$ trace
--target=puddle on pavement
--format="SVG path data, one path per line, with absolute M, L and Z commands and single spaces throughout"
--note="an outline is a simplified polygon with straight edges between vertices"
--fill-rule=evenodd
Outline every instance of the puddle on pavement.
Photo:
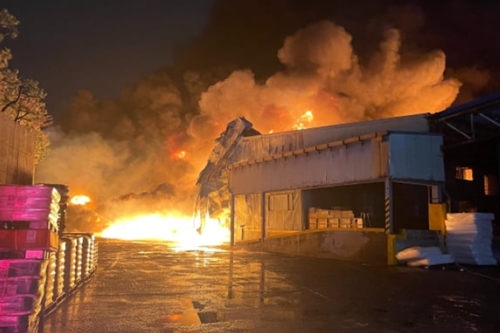
M 162 320 L 162 322 L 167 323 L 177 323 L 183 326 L 189 326 L 205 324 L 210 323 L 215 323 L 221 321 L 221 316 L 218 312 L 212 311 L 202 311 L 206 307 L 198 301 L 194 301 L 187 299 L 179 299 L 177 300 L 183 307 L 182 312 L 165 316 Z
M 262 315 L 266 318 L 279 318 L 289 320 L 294 320 L 298 318 L 325 317 L 329 314 L 321 309 L 314 309 L 304 310 L 300 303 L 300 296 L 305 290 L 299 290 L 292 284 L 278 275 L 269 271 L 264 262 L 254 263 L 247 263 L 243 266 L 236 266 L 231 252 L 229 259 L 225 296 L 227 301 L 223 310 L 215 309 L 203 300 L 195 300 L 184 298 L 175 300 L 178 304 L 177 311 L 160 318 L 161 323 L 177 324 L 184 326 L 198 326 L 204 324 L 233 321 L 237 320 L 250 321 L 254 320 L 256 316 Z M 307 289 L 306 294 L 311 293 Z
M 467 331 L 479 331 L 478 322 L 480 318 L 479 312 L 480 306 L 480 301 L 474 298 L 455 295 L 444 295 L 439 298 L 444 302 L 441 304 L 434 304 L 432 307 L 432 318 L 434 322 L 439 323 L 454 321 L 459 321 L 463 327 L 467 329 Z

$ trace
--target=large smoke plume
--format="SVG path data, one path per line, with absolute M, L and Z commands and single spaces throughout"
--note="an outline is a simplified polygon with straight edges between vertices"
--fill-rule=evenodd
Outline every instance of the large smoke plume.
M 423 50 L 412 47 L 405 48 L 402 33 L 408 35 L 424 20 L 420 11 L 408 11 L 407 7 L 392 10 L 369 24 L 378 28 L 378 41 L 368 50 L 365 44 L 357 54 L 355 38 L 343 27 L 329 20 L 319 20 L 290 32 L 275 48 L 273 58 L 268 64 L 276 63 L 278 70 L 269 75 L 261 75 L 271 67 L 255 72 L 235 60 L 226 67 L 207 57 L 207 64 L 192 65 L 197 56 L 185 57 L 176 69 L 165 69 L 149 75 L 130 87 L 114 100 L 98 100 L 88 91 L 81 91 L 72 101 L 59 121 L 60 127 L 51 129 L 52 152 L 36 169 L 36 181 L 67 184 L 72 194 L 87 194 L 98 204 L 94 208 L 100 216 L 110 220 L 122 215 L 175 210 L 191 215 L 196 193 L 195 181 L 217 136 L 224 130 L 226 123 L 237 117 L 244 117 L 254 123 L 256 129 L 263 132 L 292 130 L 307 110 L 315 115 L 310 127 L 400 115 L 439 111 L 451 105 L 459 93 L 460 79 L 467 83 L 469 93 L 486 86 L 490 72 L 474 68 L 447 69 L 445 53 L 439 50 Z M 415 24 L 400 31 L 387 22 L 404 11 Z M 77 228 L 95 231 L 95 225 L 83 226 Z M 207 30 L 214 29 L 214 23 L 209 23 Z M 218 7 L 223 1 L 216 1 L 214 12 Z M 178 54 L 187 54 L 188 47 Z

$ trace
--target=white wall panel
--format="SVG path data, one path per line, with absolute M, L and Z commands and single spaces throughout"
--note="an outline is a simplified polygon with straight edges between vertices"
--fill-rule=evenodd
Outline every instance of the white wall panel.
M 426 118 L 427 114 L 413 115 L 350 123 L 322 127 L 310 128 L 298 131 L 293 131 L 255 136 L 242 138 L 233 156 L 233 160 L 239 162 L 255 160 L 266 156 L 270 156 L 303 148 L 364 135 L 378 132 L 389 131 L 424 132 L 428 132 L 429 128 L 428 123 Z
M 377 161 L 376 165 L 380 165 L 376 156 L 371 155 L 381 150 L 370 148 L 374 144 L 387 144 L 376 140 L 368 140 L 363 142 L 356 142 L 323 150 L 260 163 L 256 163 L 236 168 L 230 170 L 230 188 L 233 193 L 238 194 L 254 193 L 330 185 L 377 179 L 385 176 L 380 172 L 374 172 L 372 165 L 373 161 Z
M 438 135 L 426 135 L 402 133 L 392 133 L 389 137 L 389 145 L 390 149 L 389 164 L 390 174 L 392 178 L 399 179 L 434 181 L 442 182 L 445 180 L 443 159 L 443 155 L 441 151 L 442 142 L 442 137 Z

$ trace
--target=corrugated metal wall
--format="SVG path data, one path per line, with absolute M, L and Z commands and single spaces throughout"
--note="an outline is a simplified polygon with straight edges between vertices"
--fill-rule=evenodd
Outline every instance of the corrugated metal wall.
M 304 147 L 308 147 L 318 145 L 322 143 L 336 141 L 361 136 L 367 134 L 388 131 L 421 132 L 429 132 L 429 125 L 427 119 L 427 114 L 418 114 L 416 115 L 397 117 L 350 123 L 332 126 L 308 129 L 302 130 L 303 136 Z
M 443 139 L 440 135 L 435 135 L 425 134 L 427 135 L 400 133 L 391 133 L 389 139 L 390 146 L 389 167 L 389 173 L 394 179 L 411 180 L 421 180 L 441 182 L 445 182 L 443 154 L 441 150 Z
M 329 126 L 306 129 L 298 131 L 294 131 L 243 138 L 238 145 L 237 150 L 233 156 L 233 160 L 239 162 L 248 161 L 307 147 L 318 145 L 323 143 L 336 141 L 378 132 L 386 131 L 429 132 L 429 126 L 426 118 L 427 114 L 419 114 L 415 115 L 382 119 Z
M 380 162 L 388 159 L 380 155 L 384 152 L 379 147 L 388 144 L 375 139 L 360 142 L 356 142 L 327 149 L 249 165 L 231 169 L 229 175 L 229 184 L 231 192 L 235 194 L 242 194 L 293 189 L 357 182 L 380 178 L 385 176 L 387 171 L 386 164 Z
M 243 240 L 259 239 L 262 234 L 261 228 L 262 222 L 262 194 L 257 194 L 239 195 L 235 196 L 235 237 L 236 241 Z
M 0 184 L 12 184 L 29 185 L 33 183 L 34 169 L 34 136 L 28 131 L 26 127 L 19 125 L 8 118 L 4 114 L 0 113 Z
M 272 234 L 273 231 L 282 231 L 303 230 L 302 215 L 301 193 L 298 189 L 294 191 L 290 191 L 266 193 L 265 198 L 266 230 L 268 234 Z
M 320 187 L 367 182 L 381 179 L 389 175 L 392 179 L 409 180 L 417 180 L 427 182 L 444 182 L 444 170 L 442 154 L 440 153 L 441 141 L 439 136 L 425 134 L 397 133 L 389 133 L 383 138 L 379 136 L 372 136 L 372 139 L 345 141 L 322 147 L 318 146 L 303 152 L 279 158 L 242 165 L 237 165 L 229 170 L 229 189 L 234 194 L 243 194 Z

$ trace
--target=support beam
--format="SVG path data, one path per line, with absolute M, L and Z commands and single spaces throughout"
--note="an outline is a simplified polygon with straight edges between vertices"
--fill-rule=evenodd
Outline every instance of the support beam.
M 393 234 L 394 227 L 393 222 L 393 183 L 392 181 L 388 176 L 385 180 L 385 224 L 384 228 L 386 234 Z
M 431 189 L 430 192 L 431 197 L 430 198 L 430 203 L 440 203 L 443 201 L 442 188 L 443 185 L 441 184 L 437 185 L 431 185 L 430 188 Z
M 447 126 L 451 128 L 466 138 L 470 140 L 471 138 L 471 136 L 470 136 L 453 125 L 448 122 L 444 122 Z
M 235 198 L 234 194 L 231 194 L 230 203 L 230 245 L 233 246 L 235 245 Z
M 478 115 L 491 123 L 497 126 L 498 127 L 500 127 L 500 123 L 499 123 L 491 118 L 487 116 L 482 113 L 478 113 Z
M 264 191 L 261 195 L 261 242 L 265 241 L 266 235 L 266 199 L 266 195 Z

